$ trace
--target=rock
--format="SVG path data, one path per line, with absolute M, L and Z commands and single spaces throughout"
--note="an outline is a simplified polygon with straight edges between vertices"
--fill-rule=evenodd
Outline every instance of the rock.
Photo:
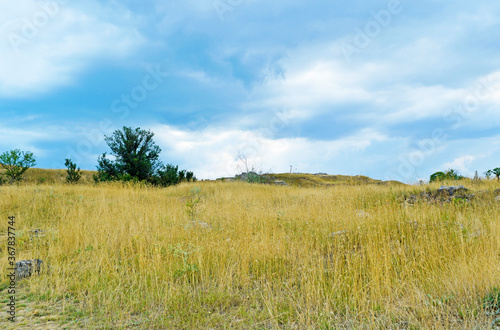
M 412 205 L 416 203 L 418 199 L 419 198 L 415 195 L 410 195 L 407 199 L 405 196 L 405 203 L 408 204 Z
M 16 277 L 17 279 L 21 279 L 30 277 L 35 273 L 39 274 L 43 263 L 44 262 L 40 259 L 35 259 L 31 260 L 24 260 L 16 262 Z
M 356 215 L 359 217 L 371 217 L 371 215 L 363 210 L 356 210 Z
M 334 238 L 335 237 L 347 235 L 347 233 L 350 231 L 346 230 L 341 230 L 343 231 L 334 232 L 329 234 L 329 238 L 330 237 Z
M 495 199 L 495 201 L 500 203 L 500 196 L 497 196 Z
M 210 229 L 212 229 L 212 226 L 205 222 L 201 221 L 191 221 L 191 224 L 194 226 L 199 226 L 203 228 Z
M 289 185 L 283 180 L 276 180 L 272 182 L 274 185 L 287 186 Z
M 35 230 L 31 230 L 28 232 L 30 237 L 30 240 L 33 240 L 34 237 L 38 237 L 43 236 L 45 235 L 43 230 L 39 229 L 33 229 Z
M 468 202 L 474 198 L 474 194 L 468 194 L 469 190 L 463 186 L 449 186 L 451 187 L 442 186 L 436 191 L 435 199 L 439 199 L 440 201 L 451 202 L 454 200 L 462 200 Z
M 500 189 L 496 189 L 493 193 L 494 196 L 500 196 Z
M 235 179 L 244 180 L 242 181 L 247 181 L 251 179 L 259 176 L 259 174 L 253 171 L 248 171 L 250 172 L 245 172 L 235 176 Z
M 463 186 L 462 185 L 460 186 L 451 186 L 449 187 L 443 186 L 438 189 L 437 192 L 438 195 L 442 195 L 446 193 L 450 196 L 461 195 L 466 194 L 469 190 Z

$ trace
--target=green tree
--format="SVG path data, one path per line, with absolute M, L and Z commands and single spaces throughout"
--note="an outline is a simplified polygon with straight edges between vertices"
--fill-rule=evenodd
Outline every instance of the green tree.
M 159 170 L 154 183 L 160 185 L 164 187 L 172 185 L 174 185 L 180 182 L 179 175 L 178 166 L 174 166 L 170 164 L 168 164 Z
M 10 182 L 18 182 L 22 180 L 22 175 L 31 167 L 36 166 L 36 161 L 33 153 L 29 152 L 21 151 L 18 148 L 13 150 L 7 151 L 0 155 L 0 165 L 6 170 L 5 175 L 10 178 Z
M 490 179 L 493 174 L 492 170 L 487 170 L 489 171 L 484 172 L 485 175 L 488 180 Z
M 197 180 L 196 177 L 195 177 L 193 172 L 189 171 L 186 174 L 186 178 L 188 182 L 192 181 L 195 182 Z
M 111 150 L 111 155 L 115 157 L 114 161 L 106 158 L 106 153 L 103 153 L 98 159 L 98 175 L 95 177 L 96 181 L 102 181 L 132 178 L 139 180 L 148 180 L 155 175 L 162 166 L 159 156 L 161 149 L 157 146 L 153 140 L 154 132 L 143 130 L 139 128 L 134 129 L 124 126 L 122 130 L 116 130 L 110 137 L 106 136 L 105 140 Z
M 500 168 L 496 168 L 490 171 L 492 171 L 492 175 L 493 173 L 499 182 L 500 180 Z
M 182 170 L 178 172 L 179 182 L 185 181 L 184 180 L 186 177 L 186 170 Z
M 445 174 L 446 174 L 446 179 L 453 180 L 459 180 L 464 179 L 464 176 L 460 175 L 457 171 L 453 169 L 449 169 Z
M 447 180 L 459 180 L 464 179 L 464 176 L 460 175 L 457 170 L 451 169 L 450 169 L 445 172 L 437 172 L 431 175 L 430 180 L 430 182 L 438 181 L 436 182 Z
M 436 172 L 430 176 L 430 182 L 441 181 L 445 180 L 446 178 L 446 174 L 443 172 Z
M 114 160 L 108 159 L 106 152 L 98 157 L 97 173 L 94 177 L 95 182 L 115 180 L 130 181 L 145 181 L 154 185 L 167 186 L 173 185 L 182 181 L 185 177 L 189 179 L 189 173 L 193 179 L 193 173 L 185 170 L 179 171 L 178 166 L 174 166 L 170 164 L 164 166 L 159 159 L 160 149 L 153 140 L 154 132 L 143 130 L 139 128 L 134 129 L 124 126 L 122 130 L 116 130 L 113 135 L 104 138 L 110 148 Z
M 80 168 L 77 168 L 77 165 L 70 160 L 72 159 L 66 159 L 65 161 L 65 165 L 67 168 L 67 174 L 66 181 L 69 183 L 76 183 L 80 180 L 81 176 L 81 173 Z

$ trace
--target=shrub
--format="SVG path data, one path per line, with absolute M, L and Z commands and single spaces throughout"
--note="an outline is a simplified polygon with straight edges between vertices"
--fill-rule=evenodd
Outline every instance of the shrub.
M 69 159 L 65 159 L 65 165 L 67 168 L 67 174 L 66 181 L 69 183 L 76 183 L 80 180 L 81 176 L 81 172 L 79 167 L 78 169 L 77 167 L 78 166 Z
M 485 310 L 494 315 L 496 314 L 500 314 L 500 288 L 494 287 L 483 299 L 483 306 Z
M 10 178 L 10 182 L 18 182 L 22 180 L 22 175 L 31 167 L 36 166 L 36 161 L 33 153 L 29 152 L 20 151 L 19 149 L 13 149 L 15 150 L 7 151 L 0 155 L 0 165 L 6 170 L 5 175 Z

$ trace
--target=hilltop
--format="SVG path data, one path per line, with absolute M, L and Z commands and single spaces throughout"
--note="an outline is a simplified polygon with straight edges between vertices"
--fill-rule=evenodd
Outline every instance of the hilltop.
M 324 173 L 308 174 L 310 173 L 288 173 L 266 174 L 258 174 L 254 172 L 249 172 L 237 175 L 234 177 L 229 177 L 217 179 L 217 180 L 230 181 L 259 181 L 264 183 L 302 187 L 327 187 L 339 185 L 365 185 L 369 184 L 386 185 L 404 185 L 403 183 L 396 181 L 384 181 L 370 178 L 366 176 L 356 175 L 357 176 L 339 175 L 331 175 Z
M 404 185 L 403 183 L 396 181 L 386 181 L 378 180 L 365 176 L 358 175 L 354 176 L 340 175 L 316 174 L 297 173 L 283 173 L 279 174 L 270 174 L 269 177 L 275 180 L 280 180 L 284 181 L 291 186 L 312 187 L 316 187 L 340 185 L 361 185 L 370 184 L 389 185 L 393 184 L 400 185 Z
M 261 174 L 266 183 L 271 183 L 280 182 L 284 185 L 306 187 L 326 187 L 338 185 L 364 185 L 368 184 L 387 185 L 405 185 L 398 181 L 384 181 L 370 178 L 370 177 L 358 175 L 354 176 L 342 175 L 329 175 L 325 173 L 310 174 L 306 173 L 279 173 L 275 174 Z M 65 183 L 67 173 L 65 169 L 50 169 L 30 168 L 23 176 L 23 182 L 28 183 L 47 183 L 51 184 L 58 183 Z M 81 183 L 93 183 L 93 175 L 98 171 L 82 170 L 82 174 Z M 231 178 L 221 178 L 216 180 L 233 181 L 246 178 L 246 172 Z M 5 172 L 0 169 L 0 173 Z M 207 181 L 215 181 L 213 180 L 204 180 Z

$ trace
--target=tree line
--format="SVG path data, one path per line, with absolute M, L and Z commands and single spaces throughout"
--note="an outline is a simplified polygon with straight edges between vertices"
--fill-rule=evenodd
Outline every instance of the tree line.
M 115 130 L 111 136 L 105 136 L 105 140 L 111 152 L 113 159 L 109 159 L 106 152 L 99 156 L 97 160 L 97 173 L 93 175 L 94 182 L 121 181 L 141 182 L 164 187 L 177 184 L 184 181 L 196 181 L 193 171 L 182 170 L 171 164 L 163 164 L 160 159 L 161 148 L 153 141 L 154 133 L 148 130 L 123 126 L 122 130 Z M 5 170 L 6 179 L 0 176 L 0 184 L 9 181 L 13 183 L 20 182 L 24 173 L 31 167 L 36 166 L 36 160 L 33 153 L 16 149 L 0 154 L 0 164 Z M 66 182 L 75 183 L 81 179 L 81 171 L 71 159 L 66 159 L 65 164 L 67 173 Z

